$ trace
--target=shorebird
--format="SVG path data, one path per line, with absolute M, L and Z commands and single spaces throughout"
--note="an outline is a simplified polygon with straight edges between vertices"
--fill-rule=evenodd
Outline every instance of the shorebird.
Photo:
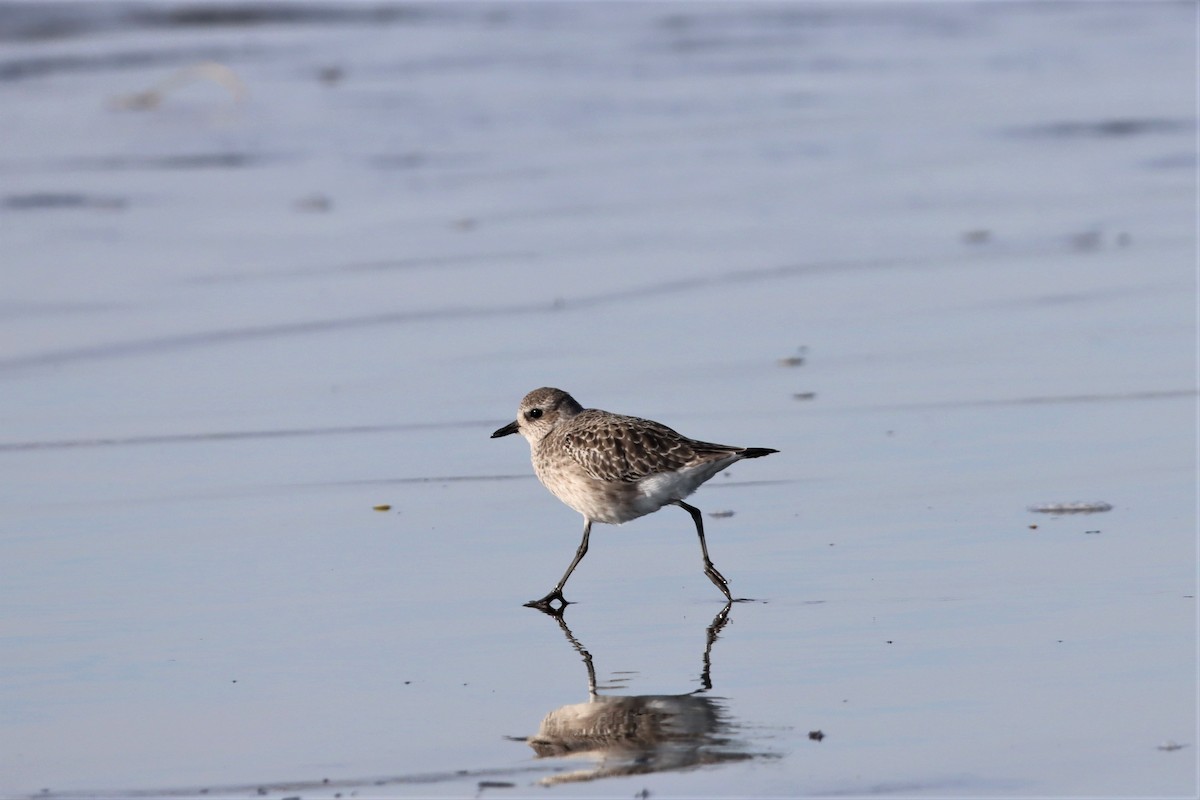
M 700 485 L 737 461 L 777 453 L 775 449 L 735 447 L 690 439 L 659 422 L 582 407 L 568 392 L 546 386 L 528 393 L 520 403 L 517 419 L 492 433 L 492 439 L 520 432 L 530 445 L 532 463 L 538 479 L 556 497 L 584 517 L 583 537 L 572 562 L 552 592 L 525 605 L 542 609 L 559 610 L 568 604 L 561 591 L 587 551 L 592 523 L 621 524 L 653 512 L 668 504 L 680 507 L 692 516 L 700 542 L 705 574 L 731 603 L 732 599 L 727 581 L 709 558 L 700 510 L 684 501 Z

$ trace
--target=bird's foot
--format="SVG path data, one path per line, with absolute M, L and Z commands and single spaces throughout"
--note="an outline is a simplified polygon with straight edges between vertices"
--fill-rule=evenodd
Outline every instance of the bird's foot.
M 727 603 L 737 602 L 732 596 L 729 590 L 727 581 L 721 573 L 710 562 L 706 564 L 705 573 L 710 580 L 724 595 Z
M 553 616 L 561 616 L 570 602 L 565 599 L 562 594 L 560 589 L 555 589 L 542 598 L 537 600 L 530 601 L 524 604 L 527 607 L 534 608 L 544 612 Z M 554 605 L 557 600 L 558 606 Z

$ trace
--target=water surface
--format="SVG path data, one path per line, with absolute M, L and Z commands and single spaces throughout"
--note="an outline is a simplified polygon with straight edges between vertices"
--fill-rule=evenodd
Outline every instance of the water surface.
M 0 796 L 371 797 L 1196 796 L 1196 9 L 1188 4 L 676 4 L 139 5 L 0 4 L 0 234 L 4 290 L 0 299 L 0 608 Z M 618 528 L 599 526 L 566 594 L 574 603 L 560 622 L 520 605 L 550 588 L 574 553 L 582 522 L 535 483 L 521 440 L 488 440 L 529 389 L 560 385 L 587 405 L 659 419 L 692 437 L 781 450 L 716 477 L 692 499 L 705 512 L 712 556 L 743 602 L 728 611 L 702 572 L 690 518 L 673 508 Z M 1109 503 L 1101 514 L 1037 514 L 1031 505 Z

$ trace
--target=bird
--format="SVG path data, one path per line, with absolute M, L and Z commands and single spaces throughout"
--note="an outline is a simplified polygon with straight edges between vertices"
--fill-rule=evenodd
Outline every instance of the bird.
M 529 392 L 521 401 L 516 419 L 491 434 L 492 439 L 520 433 L 530 445 L 532 462 L 537 478 L 554 496 L 584 517 L 583 536 L 572 561 L 558 584 L 542 598 L 524 604 L 541 610 L 560 611 L 569 604 L 561 592 L 587 551 L 593 523 L 621 524 L 651 513 L 667 505 L 677 506 L 690 513 L 699 539 L 705 574 L 724 595 L 726 602 L 734 602 L 726 580 L 709 557 L 700 510 L 683 501 L 702 484 L 736 462 L 780 452 L 770 448 L 728 446 L 691 439 L 656 421 L 594 409 L 585 409 L 568 393 L 558 388 L 542 387 Z

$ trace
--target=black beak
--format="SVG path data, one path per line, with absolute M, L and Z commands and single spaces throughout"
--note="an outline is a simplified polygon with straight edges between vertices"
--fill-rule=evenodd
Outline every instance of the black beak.
M 514 421 L 493 432 L 490 438 L 498 438 L 509 435 L 514 434 L 518 432 L 518 421 Z

